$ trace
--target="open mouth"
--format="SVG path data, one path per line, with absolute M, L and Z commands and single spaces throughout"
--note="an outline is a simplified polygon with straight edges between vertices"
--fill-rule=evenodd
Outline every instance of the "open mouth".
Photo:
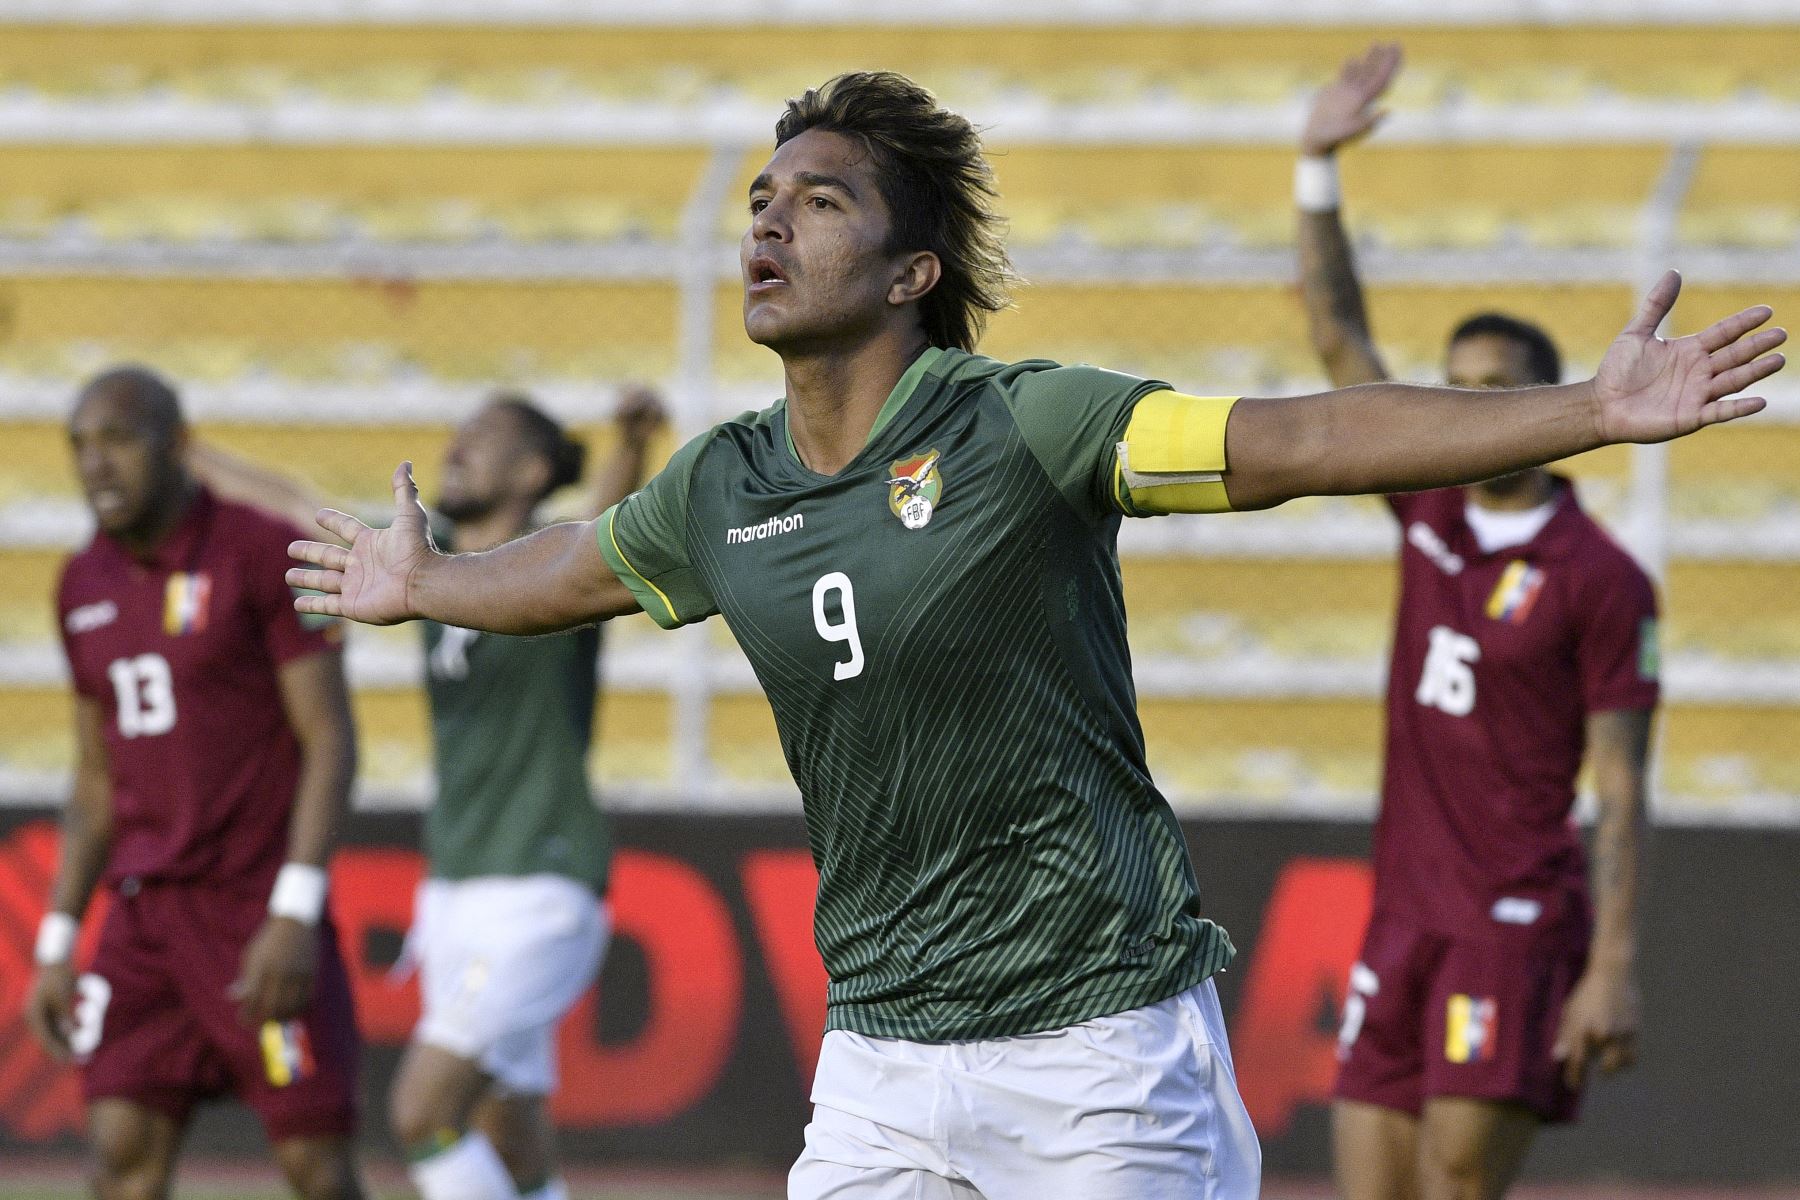
M 747 265 L 747 277 L 750 290 L 756 291 L 788 283 L 785 275 L 780 268 L 771 258 L 759 257 L 751 260 Z

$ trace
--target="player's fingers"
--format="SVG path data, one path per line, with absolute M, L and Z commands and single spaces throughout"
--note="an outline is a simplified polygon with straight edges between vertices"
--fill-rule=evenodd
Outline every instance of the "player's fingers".
M 1570 1088 L 1576 1089 L 1581 1087 L 1587 1072 L 1590 1049 L 1588 1037 L 1584 1033 L 1574 1038 L 1568 1048 L 1563 1067 L 1565 1081 Z
M 1396 42 L 1377 46 L 1374 52 L 1377 75 L 1377 90 L 1385 90 L 1395 75 L 1402 61 L 1403 53 L 1401 45 Z
M 1787 331 L 1779 327 L 1760 330 L 1746 337 L 1741 338 L 1711 353 L 1710 358 L 1715 373 L 1739 366 L 1782 345 L 1787 339 Z
M 1724 372 L 1715 376 L 1711 383 L 1709 399 L 1720 399 L 1732 395 L 1781 370 L 1785 364 L 1785 355 L 1773 354 Z
M 1766 323 L 1773 316 L 1773 311 L 1768 305 L 1756 305 L 1725 317 L 1702 330 L 1696 336 L 1703 348 L 1710 352 L 1716 351 L 1744 336 L 1748 332 Z
M 42 1046 L 58 1059 L 66 1058 L 70 1052 L 64 1029 L 64 1018 L 52 1000 L 27 1004 L 26 1012 L 27 1024 Z
M 337 617 L 345 616 L 341 597 L 328 595 L 307 594 L 295 597 L 294 606 L 296 611 L 304 614 Z
M 255 999 L 253 985 L 248 981 L 241 978 L 227 988 L 228 994 L 236 1003 L 237 1015 L 241 1024 L 251 1028 L 257 1024 Z
M 1702 405 L 1699 423 L 1702 427 L 1724 423 L 1750 416 L 1763 410 L 1768 402 L 1762 396 L 1731 396 Z
M 1609 1075 L 1632 1066 L 1635 1061 L 1635 1038 L 1629 1034 L 1621 1034 L 1609 1039 L 1601 1051 L 1600 1060 L 1601 1069 Z
M 326 508 L 318 511 L 315 515 L 315 520 L 318 525 L 339 538 L 346 544 L 353 544 L 361 533 L 367 532 L 368 527 L 354 517 L 335 509 Z
M 391 481 L 396 509 L 404 509 L 418 502 L 418 492 L 412 476 L 413 466 L 412 461 L 404 461 L 395 469 Z
M 1677 271 L 1669 270 L 1664 273 L 1647 295 L 1637 314 L 1626 329 L 1626 333 L 1652 337 L 1663 320 L 1674 305 L 1681 289 L 1681 277 Z
M 342 588 L 343 575 L 336 571 L 314 570 L 299 568 L 289 568 L 285 575 L 285 580 L 291 587 L 309 589 L 323 593 L 336 594 L 341 592 Z
M 321 542 L 302 540 L 289 543 L 288 552 L 291 558 L 321 566 L 333 571 L 344 571 L 349 561 L 349 552 L 345 547 Z

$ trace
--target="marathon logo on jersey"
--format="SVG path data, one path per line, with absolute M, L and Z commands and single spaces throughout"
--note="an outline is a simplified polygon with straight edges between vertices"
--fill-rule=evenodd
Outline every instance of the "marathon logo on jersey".
M 298 1021 L 291 1020 L 286 1022 L 266 1021 L 262 1027 L 260 1039 L 267 1079 L 273 1087 L 286 1087 L 312 1074 L 315 1069 L 315 1062 L 305 1027 Z
M 726 535 L 726 545 L 737 544 L 761 540 L 804 529 L 804 514 L 798 513 L 792 515 L 770 518 L 757 524 L 728 528 Z
M 1487 601 L 1485 613 L 1489 618 L 1517 625 L 1525 623 L 1541 592 L 1546 578 L 1544 571 L 1521 560 L 1512 560 L 1504 570 L 1495 589 Z
M 889 491 L 889 508 L 908 530 L 922 529 L 929 523 L 941 498 L 942 480 L 938 465 L 941 455 L 934 448 L 921 455 L 896 461 L 890 465 Z
M 1494 998 L 1456 994 L 1449 997 L 1446 1018 L 1445 1056 L 1450 1063 L 1463 1064 L 1492 1061 L 1495 1057 L 1497 1003 Z
M 65 628 L 69 634 L 76 635 L 92 631 L 113 623 L 118 617 L 118 609 L 115 602 L 109 599 L 77 607 L 70 611 L 65 620 Z
M 210 576 L 203 572 L 174 572 L 166 584 L 164 623 L 165 633 L 170 636 L 179 636 L 203 631 L 207 625 L 211 592 Z

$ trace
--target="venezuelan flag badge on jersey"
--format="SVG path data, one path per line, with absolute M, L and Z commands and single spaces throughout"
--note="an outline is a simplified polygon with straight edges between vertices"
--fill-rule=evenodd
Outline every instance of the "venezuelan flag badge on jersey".
M 170 575 L 165 590 L 164 629 L 169 636 L 180 636 L 203 631 L 207 626 L 211 594 L 210 576 L 203 572 L 175 572 Z
M 1495 1046 L 1497 1005 L 1494 998 L 1456 994 L 1449 997 L 1446 1016 L 1445 1056 L 1448 1062 L 1461 1064 L 1492 1061 L 1496 1052 Z
M 1512 560 L 1504 570 L 1495 589 L 1488 599 L 1485 610 L 1489 618 L 1514 624 L 1523 624 L 1528 617 L 1540 594 L 1545 581 L 1544 571 L 1521 560 Z
M 940 455 L 935 449 L 925 453 L 893 462 L 890 467 L 890 477 L 887 481 L 890 488 L 889 501 L 890 508 L 908 530 L 921 529 L 929 523 L 940 500 L 942 491 L 942 478 L 938 466 Z
M 304 1026 L 298 1021 L 266 1021 L 262 1027 L 260 1039 L 266 1075 L 270 1084 L 277 1087 L 286 1087 L 310 1075 L 315 1067 L 309 1039 Z

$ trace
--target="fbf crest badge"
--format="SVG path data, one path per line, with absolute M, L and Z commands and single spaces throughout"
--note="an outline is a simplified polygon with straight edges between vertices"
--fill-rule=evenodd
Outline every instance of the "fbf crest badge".
M 940 500 L 942 489 L 942 478 L 938 469 L 939 451 L 931 450 L 923 454 L 896 461 L 890 465 L 889 492 L 889 507 L 908 530 L 922 529 L 929 523 Z

